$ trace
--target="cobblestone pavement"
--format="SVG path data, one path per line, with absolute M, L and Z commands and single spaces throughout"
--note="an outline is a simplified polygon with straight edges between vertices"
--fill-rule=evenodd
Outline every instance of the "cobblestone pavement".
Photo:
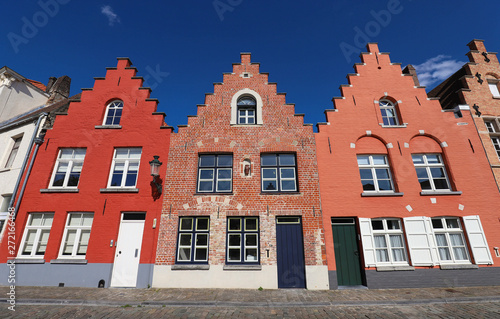
M 0 287 L 0 318 L 197 318 L 496 318 L 500 318 L 500 287 L 491 287 L 403 289 L 370 290 L 366 289 L 323 291 L 297 290 L 263 290 L 205 289 L 117 289 L 38 287 L 16 287 L 16 312 L 8 310 L 9 287 Z

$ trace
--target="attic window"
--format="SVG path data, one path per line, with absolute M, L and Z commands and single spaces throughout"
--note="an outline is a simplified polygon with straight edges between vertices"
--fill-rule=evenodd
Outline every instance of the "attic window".
M 240 98 L 237 103 L 238 124 L 255 124 L 256 122 L 256 103 L 255 99 L 249 96 L 245 96 L 241 98 Z

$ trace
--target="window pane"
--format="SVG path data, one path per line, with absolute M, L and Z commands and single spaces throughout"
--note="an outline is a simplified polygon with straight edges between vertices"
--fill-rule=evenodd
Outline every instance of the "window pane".
M 248 123 L 246 124 L 254 124 L 254 118 L 253 117 L 249 117 L 248 119 L 247 117 L 247 121 Z
M 30 255 L 32 251 L 34 242 L 36 235 L 36 230 L 28 230 L 26 237 L 25 244 L 23 250 L 23 255 Z
M 399 248 L 403 247 L 402 235 L 391 235 L 389 236 L 391 245 L 392 248 Z
M 180 236 L 179 245 L 182 246 L 190 246 L 191 244 L 191 234 L 181 234 Z
M 279 161 L 280 165 L 295 165 L 295 156 L 292 154 L 279 154 Z
M 392 190 L 392 186 L 389 180 L 379 180 L 378 182 L 379 190 L 384 191 L 388 191 Z
M 431 167 L 430 169 L 432 177 L 434 178 L 438 178 L 441 177 L 441 178 L 445 177 L 444 170 L 441 168 L 437 168 Z
M 440 219 L 432 219 L 432 225 L 434 229 L 442 229 L 443 227 L 442 220 Z
M 264 181 L 263 184 L 263 190 L 271 191 L 273 190 L 277 190 L 276 181 Z
M 425 179 L 423 178 L 427 179 L 428 177 L 427 170 L 424 168 L 416 168 L 416 171 L 418 179 Z
M 30 225 L 33 226 L 38 226 L 42 225 L 43 215 L 44 214 L 32 214 L 32 217 Z
M 228 245 L 231 246 L 240 246 L 241 244 L 241 235 L 239 234 L 229 234 L 228 237 Z
M 240 231 L 241 229 L 241 219 L 239 218 L 229 218 L 229 224 L 228 229 L 232 231 Z
M 247 234 L 245 237 L 245 245 L 248 246 L 257 246 L 257 234 Z
M 468 260 L 466 252 L 464 247 L 454 247 L 453 250 L 455 257 L 455 259 L 460 260 Z
M 129 150 L 130 149 L 122 148 L 117 148 L 116 151 L 115 158 L 118 159 L 124 159 L 128 158 Z
M 449 187 L 446 179 L 444 178 L 442 179 L 433 179 L 434 184 L 436 189 L 449 189 Z
M 373 180 L 364 180 L 362 181 L 363 189 L 364 190 L 368 190 L 366 191 L 375 190 L 375 186 Z
M 370 169 L 359 169 L 360 173 L 361 179 L 373 179 L 372 170 Z
M 245 260 L 248 261 L 256 261 L 258 260 L 257 255 L 257 249 L 255 248 L 248 248 L 250 249 L 246 249 Z
M 207 246 L 208 244 L 208 234 L 197 234 L 196 237 L 196 246 Z
M 386 157 L 384 156 L 374 156 L 376 155 L 372 156 L 373 160 L 373 163 L 376 165 L 383 165 L 387 164 L 386 161 Z
M 67 234 L 65 245 L 63 249 L 63 255 L 71 255 L 72 253 L 75 242 L 76 236 L 76 230 L 69 230 L 68 229 Z
M 218 166 L 221 167 L 232 167 L 232 155 L 219 155 L 217 158 L 218 162 Z
M 448 248 L 446 247 L 442 248 L 440 248 L 438 249 L 441 261 L 442 260 L 451 260 L 451 256 Z
M 390 230 L 398 230 L 400 229 L 400 225 L 399 221 L 395 220 L 387 220 L 387 228 Z
M 214 167 L 215 165 L 215 156 L 213 155 L 203 155 L 201 156 L 200 157 L 200 167 Z
M 181 261 L 189 261 L 191 256 L 191 248 L 189 247 L 181 247 L 183 248 L 179 248 L 179 253 L 178 260 Z
M 281 179 L 282 178 L 295 178 L 295 169 L 293 168 L 280 168 Z
M 368 165 L 370 164 L 369 160 L 369 156 L 365 155 L 358 155 L 357 158 L 358 165 Z
M 447 228 L 455 228 L 460 229 L 459 224 L 457 219 L 446 219 L 446 224 Z
M 387 246 L 386 240 L 384 235 L 380 235 L 382 236 L 374 236 L 374 239 L 375 247 L 380 248 L 386 248 Z
M 231 179 L 232 175 L 232 169 L 218 169 L 218 174 L 217 178 L 220 179 Z
M 424 163 L 423 156 L 421 155 L 412 155 L 412 159 L 414 164 L 422 164 Z
M 49 236 L 49 234 L 50 230 L 42 230 L 41 232 L 39 244 L 36 253 L 36 255 L 44 255 L 46 248 Z
M 200 172 L 200 179 L 204 179 L 202 180 L 208 179 L 213 180 L 214 174 L 214 170 L 212 169 L 201 169 Z
M 222 192 L 227 192 L 231 191 L 231 181 L 218 181 L 217 184 L 217 191 Z
M 193 219 L 191 218 L 181 218 L 180 230 L 192 230 L 193 223 Z
M 389 179 L 389 173 L 387 169 L 375 169 L 376 173 L 377 179 Z
M 82 215 L 80 214 L 70 214 L 68 224 L 68 226 L 80 226 L 82 221 Z
M 371 221 L 372 227 L 372 229 L 375 230 L 382 230 L 384 229 L 383 225 L 383 221 L 381 220 L 373 220 Z
M 211 181 L 200 181 L 199 184 L 199 191 L 201 192 L 205 192 L 203 191 L 209 192 L 213 191 L 213 182 Z
M 90 230 L 83 230 L 82 229 L 81 234 L 80 244 L 77 251 L 77 255 L 85 255 L 87 250 L 89 240 L 90 236 Z
M 450 239 L 452 246 L 463 246 L 464 244 L 461 234 L 450 234 Z
M 276 166 L 277 164 L 277 160 L 276 155 L 272 154 L 264 154 L 262 155 L 261 156 L 261 165 L 264 166 Z
M 52 186 L 63 186 L 64 181 L 65 177 L 65 173 L 56 173 L 54 177 L 54 180 Z
M 245 221 L 245 230 L 250 231 L 257 231 L 258 229 L 258 219 L 256 218 L 246 218 Z
M 441 163 L 439 156 L 436 154 L 428 154 L 426 155 L 428 163 L 431 164 L 436 164 Z
M 195 261 L 206 261 L 208 256 L 208 249 L 206 248 L 196 248 L 195 251 Z
M 208 230 L 209 228 L 209 218 L 198 218 L 197 221 L 197 230 Z
M 137 171 L 129 171 L 127 174 L 126 180 L 125 182 L 125 186 L 130 187 L 134 186 L 136 185 L 137 175 Z
M 58 173 L 65 173 L 68 169 L 68 165 L 70 164 L 66 162 L 61 162 L 61 164 L 60 162 L 56 171 Z
M 230 248 L 228 251 L 228 261 L 240 261 L 240 248 Z
M 281 180 L 281 190 L 284 191 L 294 191 L 296 190 L 295 181 L 296 180 Z
M 276 169 L 274 168 L 265 168 L 261 171 L 263 171 L 263 178 L 269 178 L 276 179 Z
M 394 261 L 397 262 L 401 262 L 406 261 L 406 259 L 404 253 L 404 249 L 392 249 L 392 253 Z

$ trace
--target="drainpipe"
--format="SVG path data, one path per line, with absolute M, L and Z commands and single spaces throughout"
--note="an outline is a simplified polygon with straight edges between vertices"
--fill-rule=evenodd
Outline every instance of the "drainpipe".
M 15 220 L 17 213 L 24 191 L 27 181 L 29 175 L 37 152 L 40 144 L 43 142 L 43 139 L 37 138 L 36 137 L 38 133 L 42 119 L 48 115 L 47 113 L 43 112 L 38 118 L 35 130 L 34 131 L 29 145 L 28 150 L 23 161 L 19 175 L 15 185 L 11 199 L 9 204 L 9 208 L 12 207 L 15 201 L 20 183 L 26 169 L 26 166 L 32 150 L 36 138 L 36 147 L 32 159 L 30 163 L 29 169 L 23 184 L 20 194 L 19 199 L 17 202 L 14 212 L 13 220 Z

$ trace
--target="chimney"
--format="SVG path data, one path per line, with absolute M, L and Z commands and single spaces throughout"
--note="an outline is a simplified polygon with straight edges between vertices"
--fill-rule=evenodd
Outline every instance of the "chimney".
M 51 80 L 54 78 L 50 78 L 48 83 L 50 86 L 47 86 L 47 91 L 50 95 L 46 105 L 50 105 L 68 98 L 70 93 L 71 78 L 67 76 L 61 76 L 51 85 Z
M 48 81 L 48 83 L 46 87 L 46 92 L 48 93 L 56 81 L 58 79 L 55 77 L 50 77 Z
M 403 69 L 403 74 L 408 74 L 412 76 L 415 86 L 420 86 L 420 85 L 416 71 L 414 67 L 410 64 Z

